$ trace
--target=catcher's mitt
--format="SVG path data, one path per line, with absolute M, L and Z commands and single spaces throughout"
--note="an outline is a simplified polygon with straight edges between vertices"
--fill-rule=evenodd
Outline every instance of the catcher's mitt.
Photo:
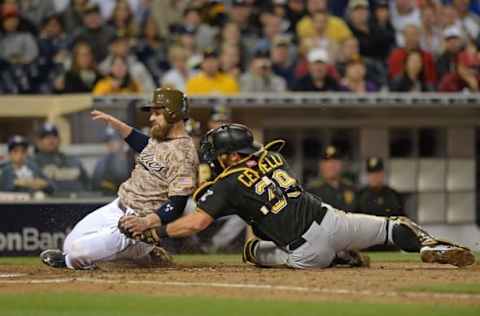
M 118 223 L 118 227 L 119 231 L 127 237 L 132 239 L 154 245 L 159 245 L 160 243 L 160 238 L 157 232 L 157 228 L 150 228 L 140 234 L 138 234 L 134 236 L 132 232 L 128 231 L 122 224 L 121 219 Z M 137 216 L 139 215 L 134 215 Z

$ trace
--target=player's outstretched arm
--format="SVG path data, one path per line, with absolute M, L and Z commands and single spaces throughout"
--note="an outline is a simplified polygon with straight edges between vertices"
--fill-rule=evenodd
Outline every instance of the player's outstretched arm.
M 113 116 L 103 112 L 101 111 L 95 110 L 91 112 L 91 115 L 93 120 L 99 120 L 104 122 L 108 124 L 117 131 L 118 131 L 120 135 L 124 138 L 125 138 L 130 135 L 133 129 L 132 127 L 122 121 L 118 119 Z
M 214 220 L 210 215 L 202 210 L 197 208 L 195 212 L 182 217 L 175 221 L 163 227 L 164 233 L 160 231 L 160 235 L 166 234 L 167 235 L 162 237 L 173 237 L 171 238 L 187 237 L 204 230 L 211 224 Z

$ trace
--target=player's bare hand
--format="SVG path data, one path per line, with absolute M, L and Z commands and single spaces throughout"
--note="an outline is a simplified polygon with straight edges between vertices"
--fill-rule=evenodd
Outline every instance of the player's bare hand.
M 106 123 L 111 123 L 117 120 L 116 118 L 108 114 L 101 111 L 95 110 L 91 112 L 92 119 L 95 120 L 100 120 L 105 122 Z
M 120 218 L 119 223 L 119 227 L 120 229 L 128 232 L 134 237 L 141 234 L 149 228 L 149 223 L 147 219 L 146 218 L 132 215 L 128 215 Z

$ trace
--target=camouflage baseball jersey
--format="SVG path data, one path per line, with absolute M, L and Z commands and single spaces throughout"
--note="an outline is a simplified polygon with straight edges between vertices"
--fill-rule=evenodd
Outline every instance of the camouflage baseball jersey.
M 192 194 L 196 186 L 197 179 L 198 157 L 191 137 L 183 137 L 159 142 L 150 137 L 148 144 L 136 158 L 136 164 L 129 179 L 120 186 L 118 194 L 121 202 L 125 205 L 131 208 L 140 214 L 150 213 L 159 208 L 162 204 L 166 202 L 169 196 L 183 196 Z

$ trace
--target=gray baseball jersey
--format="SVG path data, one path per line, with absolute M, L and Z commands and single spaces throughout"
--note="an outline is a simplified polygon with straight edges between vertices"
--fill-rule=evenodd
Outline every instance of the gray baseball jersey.
M 197 180 L 198 158 L 194 144 L 190 137 L 182 137 L 160 142 L 150 137 L 148 144 L 136 158 L 136 164 L 129 179 L 120 186 L 118 193 L 121 203 L 134 210 L 139 214 L 144 214 L 153 212 L 166 202 L 169 196 L 188 195 L 192 194 L 196 186 Z

